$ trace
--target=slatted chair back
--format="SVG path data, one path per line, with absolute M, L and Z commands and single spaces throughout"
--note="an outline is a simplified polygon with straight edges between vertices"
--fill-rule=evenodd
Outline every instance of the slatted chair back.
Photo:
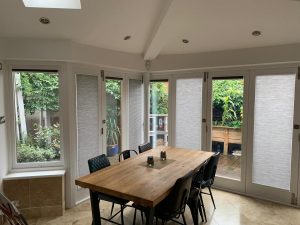
M 1 192 L 0 194 L 0 210 L 3 214 L 6 219 L 9 223 L 11 225 L 28 225 L 28 224 L 25 219 L 15 206 L 14 206 L 10 200 L 5 197 Z

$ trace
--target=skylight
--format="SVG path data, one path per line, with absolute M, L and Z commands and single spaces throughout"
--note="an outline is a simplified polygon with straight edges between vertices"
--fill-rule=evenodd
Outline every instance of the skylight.
M 25 7 L 42 8 L 48 8 L 65 9 L 81 9 L 81 4 L 80 0 L 23 0 Z

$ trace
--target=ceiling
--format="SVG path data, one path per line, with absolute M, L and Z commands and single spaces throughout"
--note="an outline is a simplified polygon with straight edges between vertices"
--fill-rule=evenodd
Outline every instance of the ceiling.
M 183 54 L 265 46 L 300 43 L 300 2 L 288 0 L 214 0 L 207 1 L 203 0 L 92 0 L 81 0 L 82 10 L 28 8 L 24 7 L 22 0 L 1 0 L 0 5 L 0 37 L 11 38 L 38 38 L 71 40 L 80 43 L 123 52 L 143 54 L 146 59 L 153 59 L 162 54 Z M 50 19 L 50 24 L 44 25 L 39 22 L 39 17 L 46 17 Z M 255 37 L 250 34 L 255 30 L 260 30 L 263 34 L 259 37 Z M 182 39 L 189 39 L 189 44 L 182 43 Z M 130 35 L 131 39 L 124 41 L 125 35 Z

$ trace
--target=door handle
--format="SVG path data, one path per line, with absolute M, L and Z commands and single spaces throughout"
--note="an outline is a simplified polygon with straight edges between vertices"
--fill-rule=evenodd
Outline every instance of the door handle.
M 298 124 L 294 124 L 293 128 L 296 129 L 300 129 L 300 125 Z

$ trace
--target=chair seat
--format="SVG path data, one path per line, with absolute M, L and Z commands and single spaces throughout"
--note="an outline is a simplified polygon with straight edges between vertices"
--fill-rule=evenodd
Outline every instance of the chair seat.
M 124 205 L 128 203 L 128 201 L 123 199 L 112 196 L 106 194 L 100 193 L 98 193 L 99 200 L 102 200 L 115 203 L 116 204 Z

